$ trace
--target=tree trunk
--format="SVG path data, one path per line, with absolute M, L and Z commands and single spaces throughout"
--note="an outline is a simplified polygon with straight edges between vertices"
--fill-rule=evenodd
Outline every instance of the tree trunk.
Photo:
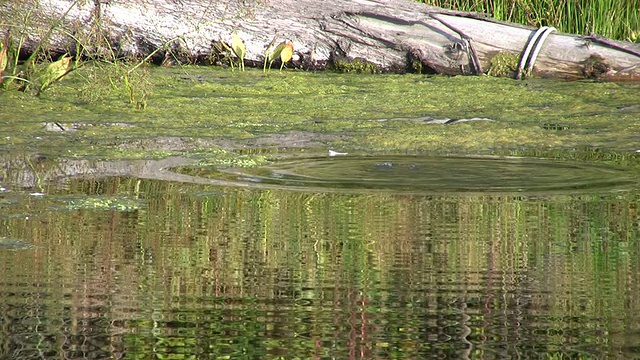
M 447 74 L 478 74 L 496 66 L 495 55 L 511 53 L 511 70 L 515 70 L 530 40 L 535 38 L 537 29 L 493 20 L 480 14 L 450 11 L 407 0 L 243 0 L 221 1 L 193 0 L 30 0 L 20 1 L 0 0 L 0 19 L 6 19 L 0 26 L 0 35 L 10 33 L 15 45 L 25 31 L 29 33 L 22 50 L 27 53 L 35 51 L 40 41 L 44 39 L 45 48 L 56 53 L 77 52 L 80 44 L 94 53 L 146 56 L 154 53 L 154 59 L 205 60 L 225 62 L 233 32 L 237 33 L 246 45 L 245 63 L 262 68 L 267 45 L 291 40 L 295 50 L 292 66 L 308 69 L 319 69 L 357 61 L 371 69 L 390 72 L 420 71 Z M 607 40 L 594 35 L 585 37 L 551 32 L 538 50 L 531 48 L 529 54 L 539 51 L 529 75 L 559 78 L 597 77 L 612 80 L 640 79 L 640 44 Z

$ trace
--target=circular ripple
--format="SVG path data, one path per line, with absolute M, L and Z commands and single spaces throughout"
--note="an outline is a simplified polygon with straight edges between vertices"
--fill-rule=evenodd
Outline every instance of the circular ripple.
M 465 157 L 433 157 L 401 156 L 349 157 L 321 157 L 281 161 L 262 168 L 217 170 L 209 173 L 199 172 L 199 176 L 212 177 L 229 181 L 286 187 L 343 190 L 381 190 L 423 192 L 549 192 L 553 191 L 570 192 L 587 192 L 607 189 L 614 190 L 621 190 L 637 184 L 632 172 L 612 166 L 525 158 Z

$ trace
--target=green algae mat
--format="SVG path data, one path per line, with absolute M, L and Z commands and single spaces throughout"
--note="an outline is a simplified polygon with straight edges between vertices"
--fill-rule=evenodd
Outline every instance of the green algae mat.
M 108 73 L 92 72 L 93 80 L 87 80 L 88 69 L 80 69 L 48 92 L 38 97 L 18 92 L 0 92 L 0 149 L 53 156 L 108 159 L 155 158 L 178 155 L 211 162 L 230 161 L 235 165 L 250 166 L 263 162 L 265 154 L 329 149 L 361 155 L 386 153 L 485 154 L 506 153 L 522 155 L 534 150 L 538 152 L 600 148 L 628 156 L 640 148 L 640 83 L 559 82 L 538 79 L 522 81 L 489 77 L 455 77 L 412 75 L 376 75 L 298 72 L 266 73 L 255 70 L 240 72 L 210 67 L 181 68 L 147 68 L 140 80 L 129 88 L 119 87 Z

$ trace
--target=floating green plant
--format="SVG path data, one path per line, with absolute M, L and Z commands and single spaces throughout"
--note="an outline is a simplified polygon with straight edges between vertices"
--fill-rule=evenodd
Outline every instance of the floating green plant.
M 264 164 L 268 162 L 268 158 L 264 155 L 246 154 L 239 154 L 235 152 L 222 150 L 218 150 L 214 151 L 204 151 L 194 152 L 191 154 L 196 154 L 206 158 L 198 162 L 198 166 L 210 166 L 226 168 L 231 167 L 247 168 L 248 167 L 256 167 Z

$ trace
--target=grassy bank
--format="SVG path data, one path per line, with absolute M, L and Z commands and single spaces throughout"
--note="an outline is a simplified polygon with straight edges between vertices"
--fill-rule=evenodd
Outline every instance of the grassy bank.
M 554 26 L 561 32 L 586 35 L 592 33 L 615 39 L 637 42 L 640 41 L 640 0 L 417 0 L 429 5 L 462 11 L 471 11 L 491 14 L 495 19 L 538 27 L 543 26 Z

